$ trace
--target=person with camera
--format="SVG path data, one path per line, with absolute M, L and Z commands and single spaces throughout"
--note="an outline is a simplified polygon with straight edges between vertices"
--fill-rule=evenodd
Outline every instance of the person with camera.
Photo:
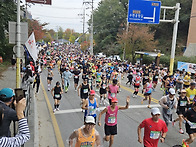
M 22 145 L 30 139 L 30 134 L 29 129 L 27 124 L 27 120 L 28 119 L 24 118 L 24 112 L 26 105 L 26 99 L 24 98 L 17 102 L 16 107 L 16 113 L 19 121 L 18 122 L 18 134 L 14 137 L 0 137 L 0 146 L 5 147 L 18 147 Z M 0 105 L 0 127 L 2 127 L 2 125 L 6 122 L 4 122 L 6 114 L 6 111 L 2 105 Z
M 10 127 L 10 123 L 13 121 L 18 121 L 17 115 L 15 110 L 9 106 L 12 106 L 10 105 L 15 106 L 13 105 L 15 93 L 14 92 L 11 88 L 3 88 L 0 92 L 0 105 L 4 110 L 4 119 L 2 120 L 2 124 L 0 126 L 0 137 L 7 136 L 5 137 L 10 137 L 11 135 L 9 127 Z

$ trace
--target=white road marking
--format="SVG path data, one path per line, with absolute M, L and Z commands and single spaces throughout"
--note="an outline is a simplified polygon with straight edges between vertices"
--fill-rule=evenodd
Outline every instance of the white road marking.
M 75 109 L 61 110 L 55 112 L 55 114 L 62 114 L 71 113 L 82 112 L 82 110 L 80 107 L 79 109 Z M 148 105 L 130 105 L 129 108 L 130 109 L 143 108 L 147 108 Z M 158 104 L 155 104 L 151 105 L 152 109 L 154 107 L 162 107 Z M 98 109 L 102 110 L 106 107 L 101 107 Z

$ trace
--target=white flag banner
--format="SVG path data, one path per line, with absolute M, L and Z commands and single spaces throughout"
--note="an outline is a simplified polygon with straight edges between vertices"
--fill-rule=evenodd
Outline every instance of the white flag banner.
M 37 53 L 38 55 L 38 51 L 36 45 L 35 39 L 34 32 L 33 32 L 28 39 L 25 44 L 25 46 L 26 46 L 28 51 L 32 58 L 33 58 L 33 59 L 35 63 L 38 57 Z

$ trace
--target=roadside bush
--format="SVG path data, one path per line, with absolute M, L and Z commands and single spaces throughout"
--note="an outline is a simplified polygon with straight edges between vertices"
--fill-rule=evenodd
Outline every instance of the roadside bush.
M 150 63 L 151 65 L 154 60 L 155 62 L 155 58 L 151 56 L 144 55 L 143 58 L 143 64 L 149 65 Z

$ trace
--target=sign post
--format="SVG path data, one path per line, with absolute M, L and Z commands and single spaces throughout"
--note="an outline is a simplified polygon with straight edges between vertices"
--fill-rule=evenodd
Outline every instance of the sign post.
M 16 88 L 20 88 L 20 57 L 21 59 L 20 55 L 21 41 L 21 28 L 20 24 L 21 26 L 20 21 L 20 0 L 17 0 L 17 30 L 16 32 L 17 36 L 17 40 L 16 38 L 17 42 L 17 49 L 16 64 Z
M 128 20 L 128 22 L 132 23 L 136 23 L 155 24 L 159 24 L 159 22 L 165 22 L 174 23 L 173 35 L 171 52 L 170 63 L 170 73 L 172 76 L 173 72 L 174 62 L 176 43 L 177 38 L 177 34 L 179 19 L 179 12 L 181 8 L 180 7 L 180 3 L 177 3 L 176 6 L 170 7 L 165 6 L 161 6 L 161 2 L 160 1 L 142 0 L 129 0 Z M 167 20 L 165 19 L 166 15 L 166 11 L 167 9 L 170 10 L 175 10 L 175 18 L 171 20 Z M 160 20 L 160 14 L 162 8 L 164 10 L 163 14 L 163 18 L 164 19 Z

